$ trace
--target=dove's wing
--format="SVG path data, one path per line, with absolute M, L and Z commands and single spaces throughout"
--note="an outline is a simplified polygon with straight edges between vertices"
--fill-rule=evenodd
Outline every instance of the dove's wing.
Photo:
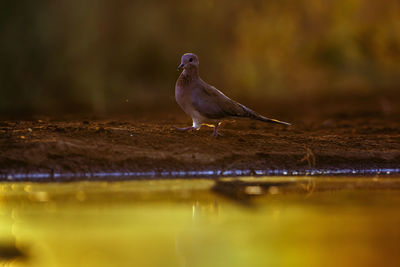
M 192 91 L 191 99 L 193 107 L 203 116 L 207 118 L 214 119 L 220 119 L 226 117 L 237 117 L 244 116 L 246 113 L 245 107 L 238 103 L 232 100 L 226 96 L 221 92 L 214 87 L 211 86 L 204 83 L 199 83 Z

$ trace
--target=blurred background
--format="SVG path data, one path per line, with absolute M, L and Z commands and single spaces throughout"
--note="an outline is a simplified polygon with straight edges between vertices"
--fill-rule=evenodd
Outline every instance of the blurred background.
M 0 109 L 2 113 L 84 112 L 105 113 L 165 106 L 175 107 L 174 94 L 175 82 L 179 74 L 176 69 L 184 52 L 194 52 L 200 57 L 200 73 L 203 79 L 237 100 L 258 101 L 263 98 L 271 101 L 322 96 L 377 94 L 397 91 L 400 80 L 400 2 L 396 0 L 377 1 L 373 0 L 286 0 L 282 1 L 240 0 L 199 1 L 191 0 L 179 0 L 161 1 L 150 0 L 130 1 L 86 0 L 32 1 L 0 1 Z

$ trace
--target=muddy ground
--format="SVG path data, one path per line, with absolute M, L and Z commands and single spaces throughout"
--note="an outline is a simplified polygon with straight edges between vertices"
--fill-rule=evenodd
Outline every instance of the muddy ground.
M 400 119 L 399 98 L 390 96 L 349 97 L 283 101 L 279 104 L 273 103 L 248 105 L 261 113 L 294 124 L 290 127 L 246 120 L 225 122 L 221 128 L 222 137 L 215 138 L 211 136 L 212 128 L 202 127 L 200 131 L 181 133 L 174 130 L 172 126 L 184 127 L 191 124 L 190 119 L 174 105 L 167 110 L 150 108 L 124 114 L 103 116 L 79 115 L 26 116 L 17 119 L 5 116 L 0 120 L 0 173 L 7 174 L 44 172 L 49 173 L 71 173 L 113 171 L 169 171 L 186 170 L 273 169 L 303 170 L 309 168 L 379 168 L 400 166 Z

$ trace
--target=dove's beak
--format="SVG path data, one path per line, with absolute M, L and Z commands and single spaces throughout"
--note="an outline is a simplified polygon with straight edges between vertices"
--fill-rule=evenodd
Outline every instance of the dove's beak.
M 178 66 L 177 70 L 179 71 L 184 68 L 184 64 L 182 63 Z

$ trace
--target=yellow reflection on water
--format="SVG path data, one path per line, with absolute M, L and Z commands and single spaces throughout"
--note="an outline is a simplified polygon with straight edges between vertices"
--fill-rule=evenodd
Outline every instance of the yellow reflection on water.
M 211 180 L 165 180 L 114 182 L 44 183 L 0 183 L 0 266 L 256 266 L 397 266 L 400 235 L 400 179 L 392 178 L 279 178 L 251 178 Z

